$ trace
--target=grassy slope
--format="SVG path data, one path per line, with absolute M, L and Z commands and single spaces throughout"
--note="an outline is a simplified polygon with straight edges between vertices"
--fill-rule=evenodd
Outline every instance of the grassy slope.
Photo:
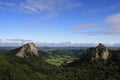
M 58 66 L 59 66 L 65 63 L 69 63 L 77 59 L 77 58 L 71 56 L 65 55 L 61 55 L 63 56 L 51 57 L 46 60 L 46 61 L 51 64 Z
M 69 63 L 77 59 L 76 55 L 75 57 L 74 54 L 70 54 L 70 51 L 68 50 L 60 50 L 62 51 L 58 50 L 59 51 L 53 50 L 49 50 L 51 51 L 39 51 L 40 55 L 40 57 L 41 55 L 43 59 L 50 64 L 54 65 L 59 66 L 65 63 Z

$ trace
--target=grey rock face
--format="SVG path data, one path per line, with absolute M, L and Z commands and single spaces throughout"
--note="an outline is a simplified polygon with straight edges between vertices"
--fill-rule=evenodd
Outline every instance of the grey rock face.
M 89 53 L 91 54 L 92 60 L 94 60 L 100 58 L 106 60 L 107 60 L 107 59 L 109 55 L 108 49 L 102 44 L 101 43 L 95 48 L 89 49 L 88 52 Z
M 24 45 L 23 45 L 17 53 L 16 56 L 21 57 L 34 56 L 32 55 L 39 56 L 38 51 L 38 50 L 35 45 L 34 43 L 29 43 Z
M 102 55 L 102 59 L 107 60 L 107 59 L 109 55 L 108 49 L 104 50 L 106 51 L 103 51 Z

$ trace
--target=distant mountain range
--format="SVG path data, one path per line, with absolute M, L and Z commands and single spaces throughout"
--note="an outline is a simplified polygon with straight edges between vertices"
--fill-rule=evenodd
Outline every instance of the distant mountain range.
M 37 42 L 33 42 L 35 43 L 37 47 L 43 47 L 41 46 L 46 47 L 71 47 L 69 46 L 76 47 L 89 47 L 93 46 L 93 47 L 97 46 L 97 43 L 74 43 L 68 42 L 54 43 L 47 43 Z M 23 42 L 17 41 L 0 41 L 0 46 L 3 47 L 1 46 L 5 47 L 3 46 L 10 47 L 8 46 L 12 47 L 11 46 L 15 47 L 18 46 L 16 47 L 20 46 L 24 45 L 24 44 L 32 42 L 33 41 L 27 41 Z M 106 45 L 108 47 L 120 47 L 120 43 L 112 44 L 108 44 L 104 43 L 104 45 Z

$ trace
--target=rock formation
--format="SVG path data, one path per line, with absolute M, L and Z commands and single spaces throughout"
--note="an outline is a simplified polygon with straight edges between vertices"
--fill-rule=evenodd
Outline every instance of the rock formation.
M 87 51 L 88 54 L 90 54 L 92 55 L 88 58 L 91 59 L 91 57 L 93 61 L 94 60 L 100 58 L 106 60 L 107 60 L 107 59 L 109 55 L 108 49 L 102 44 L 101 43 L 95 48 L 89 48 Z
M 39 56 L 38 51 L 34 43 L 29 43 L 24 45 L 19 49 L 19 50 L 16 55 L 16 56 L 21 57 L 34 56 L 32 55 L 38 56 L 38 54 Z

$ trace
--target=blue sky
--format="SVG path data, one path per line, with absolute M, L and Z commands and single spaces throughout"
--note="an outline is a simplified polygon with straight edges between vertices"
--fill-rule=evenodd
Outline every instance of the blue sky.
M 66 42 L 77 43 L 106 43 L 111 44 L 120 43 L 120 0 L 0 0 L 0 37 L 1 41 L 5 41 L 6 39 L 10 41 L 13 40 L 31 40 L 36 42 L 51 43 L 59 43 L 63 42 L 68 43 Z

